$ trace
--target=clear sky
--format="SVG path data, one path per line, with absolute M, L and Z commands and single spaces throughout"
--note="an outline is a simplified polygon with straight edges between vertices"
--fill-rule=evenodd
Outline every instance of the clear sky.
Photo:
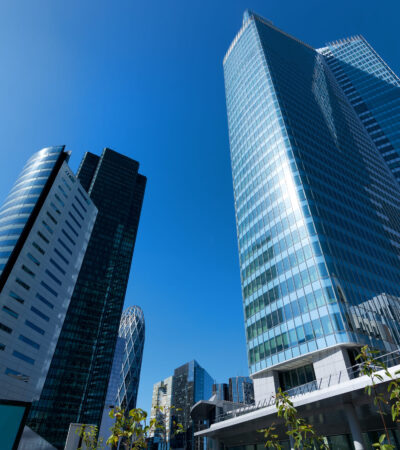
M 138 403 L 139 407 L 150 409 L 152 384 L 172 374 L 175 367 L 195 358 L 219 383 L 231 376 L 248 375 L 236 239 L 222 66 L 223 56 L 240 27 L 243 11 L 249 8 L 273 21 L 275 25 L 315 47 L 323 46 L 327 41 L 362 33 L 395 71 L 400 74 L 398 23 L 400 4 L 399 0 L 338 0 L 334 2 L 299 0 L 168 0 L 115 0 L 21 1 L 3 0 L 0 4 L 0 125 L 1 135 L 0 174 L 0 204 L 5 197 L 26 159 L 35 151 L 45 146 L 63 144 L 72 151 L 71 166 L 76 169 L 85 150 L 98 153 L 107 146 L 138 160 L 148 182 L 125 305 L 139 304 L 145 312 L 146 338 Z

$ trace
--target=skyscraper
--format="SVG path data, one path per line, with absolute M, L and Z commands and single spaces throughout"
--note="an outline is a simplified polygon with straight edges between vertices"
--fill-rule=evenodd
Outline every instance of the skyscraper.
M 241 30 L 231 46 L 224 60 L 224 67 L 235 202 L 250 373 L 254 381 L 256 401 L 275 392 L 276 379 L 272 368 L 288 371 L 292 360 L 304 361 L 304 369 L 296 368 L 294 376 L 300 382 L 312 381 L 318 374 L 318 358 L 322 360 L 333 351 L 343 364 L 349 363 L 352 353 L 347 350 L 367 343 L 387 351 L 397 349 L 396 334 L 397 325 L 391 316 L 377 314 L 378 308 L 371 308 L 371 300 L 384 293 L 397 297 L 400 293 L 398 260 L 399 224 L 397 216 L 399 211 L 398 186 L 321 55 L 307 45 L 279 30 L 269 22 L 254 14 L 247 13 Z M 356 315 L 361 323 L 368 312 L 374 313 L 376 322 L 384 324 L 390 331 L 390 337 L 352 325 L 349 316 Z M 314 364 L 308 359 L 307 354 L 315 354 Z
M 200 400 L 208 400 L 212 395 L 213 380 L 206 370 L 199 365 L 197 361 L 193 360 L 175 369 L 173 377 L 172 403 L 175 409 L 172 415 L 172 420 L 183 425 L 184 433 L 178 434 L 171 436 L 171 446 L 174 448 L 182 448 L 190 450 L 195 448 L 193 423 L 190 415 L 191 407 Z
M 31 428 L 57 448 L 63 448 L 70 423 L 86 423 L 100 425 L 119 327 L 146 183 L 146 178 L 138 173 L 139 163 L 110 149 L 105 149 L 100 157 L 87 152 L 78 170 L 77 177 L 99 211 L 82 266 L 42 393 L 40 400 L 35 403 L 29 418 Z
M 324 56 L 333 74 L 364 125 L 367 131 L 398 181 L 400 180 L 400 80 L 396 75 L 362 36 L 356 36 L 327 44 L 327 46 L 318 50 Z
M 358 377 L 359 371 L 352 369 L 359 348 L 367 344 L 383 353 L 399 354 L 400 242 L 400 192 L 398 183 L 380 153 L 387 155 L 365 127 L 369 124 L 361 115 L 369 110 L 389 140 L 397 134 L 396 125 L 391 129 L 391 107 L 396 104 L 395 85 L 381 96 L 380 71 L 370 70 L 374 63 L 368 56 L 363 62 L 364 42 L 354 46 L 348 62 L 338 61 L 353 44 L 343 45 L 343 53 L 328 45 L 334 56 L 329 62 L 329 52 L 316 50 L 279 29 L 270 22 L 247 10 L 241 27 L 223 59 L 242 288 L 250 375 L 254 382 L 256 406 L 241 417 L 216 424 L 196 436 L 212 436 L 230 447 L 248 444 L 251 450 L 262 440 L 256 430 L 276 421 L 276 408 L 269 408 L 279 387 L 288 392 L 303 415 L 311 417 L 320 434 L 328 436 L 333 448 L 363 449 L 363 433 L 376 429 L 378 417 L 372 403 L 364 391 L 369 377 Z M 354 93 L 364 98 L 365 106 L 357 108 L 358 102 L 351 104 L 340 84 L 346 77 L 331 70 L 346 63 L 348 78 L 354 82 Z M 279 425 L 277 431 L 279 437 L 289 439 Z M 395 423 L 387 422 L 395 439 Z
M 27 162 L 0 211 L 0 374 L 0 399 L 30 402 L 39 398 L 77 278 L 96 217 L 97 210 L 67 164 L 69 153 L 64 151 L 64 146 L 46 148 L 34 154 Z
M 117 402 L 120 407 L 127 411 L 136 407 L 136 403 L 138 392 L 145 336 L 145 324 L 143 312 L 139 306 L 130 306 L 122 315 L 119 331 L 119 336 L 125 340 L 124 354 L 118 391 L 118 398 Z

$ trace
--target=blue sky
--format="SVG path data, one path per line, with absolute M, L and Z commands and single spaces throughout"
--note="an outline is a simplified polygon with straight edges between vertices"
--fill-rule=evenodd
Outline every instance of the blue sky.
M 148 183 L 125 305 L 138 304 L 144 311 L 146 322 L 146 340 L 138 405 L 149 410 L 153 383 L 170 375 L 176 367 L 195 358 L 220 383 L 235 375 L 247 374 L 247 366 L 232 192 L 222 66 L 223 55 L 240 27 L 244 9 L 250 8 L 273 21 L 275 25 L 318 48 L 329 41 L 356 34 L 363 34 L 395 71 L 400 74 L 400 54 L 398 48 L 398 22 L 400 3 L 396 0 L 382 2 L 338 0 L 334 2 L 285 0 L 157 1 L 118 0 L 18 1 L 7 0 L 0 3 L 0 125 L 2 145 L 0 159 L 0 202 L 2 202 L 25 161 L 34 151 L 49 145 L 65 144 L 72 151 L 71 166 L 76 169 L 85 150 L 98 153 L 107 146 L 138 160 Z

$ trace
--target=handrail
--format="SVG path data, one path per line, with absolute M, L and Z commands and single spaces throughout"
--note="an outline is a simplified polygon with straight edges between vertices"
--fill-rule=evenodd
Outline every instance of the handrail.
M 314 391 L 323 389 L 360 376 L 361 370 L 363 363 L 361 362 L 352 366 L 346 367 L 345 371 L 347 376 L 343 376 L 343 370 L 318 379 L 290 389 L 285 391 L 291 398 L 307 394 Z M 275 397 L 273 394 L 269 399 L 265 399 L 257 403 L 258 404 L 246 405 L 233 410 L 226 411 L 221 414 L 216 415 L 215 422 L 219 422 L 246 414 L 250 412 L 265 408 L 275 404 Z M 384 364 L 389 368 L 400 364 L 400 349 L 388 353 L 374 358 L 374 359 L 379 361 L 384 360 Z M 376 371 L 382 370 L 380 366 L 376 366 Z

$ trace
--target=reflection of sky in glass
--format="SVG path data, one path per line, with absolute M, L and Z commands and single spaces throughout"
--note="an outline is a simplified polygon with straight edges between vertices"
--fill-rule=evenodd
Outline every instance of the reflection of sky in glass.
M 398 261 L 399 252 L 389 238 L 387 226 L 398 236 L 399 225 L 396 217 L 400 211 L 398 189 L 336 82 L 323 58 L 313 49 L 290 37 L 259 17 L 254 20 L 245 15 L 244 24 L 228 51 L 224 61 L 224 69 L 232 170 L 248 352 L 250 371 L 254 373 L 290 359 L 345 342 L 369 343 L 391 351 L 396 334 L 387 307 L 381 307 L 377 323 L 367 325 L 364 312 L 359 309 L 363 301 L 371 307 L 371 300 L 385 292 L 400 297 Z M 390 337 L 382 331 L 384 326 L 390 330 Z
M 0 275 L 3 270 L 12 252 L 47 181 L 58 158 L 64 147 L 50 147 L 42 150 L 34 154 L 27 162 L 14 185 L 0 210 Z

